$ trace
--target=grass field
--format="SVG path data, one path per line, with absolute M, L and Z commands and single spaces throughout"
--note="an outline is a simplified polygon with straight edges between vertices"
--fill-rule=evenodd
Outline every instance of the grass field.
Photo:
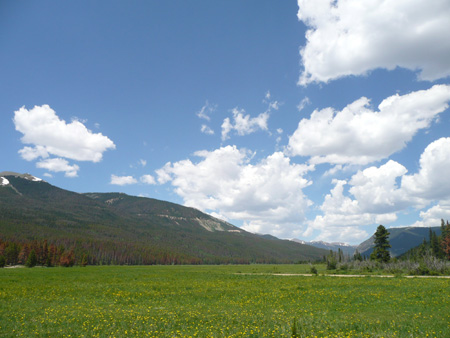
M 240 266 L 118 266 L 59 268 L 34 268 L 0 269 L 0 337 L 127 337 L 292 337 L 294 322 L 299 337 L 450 337 L 450 281 L 446 279 L 420 279 L 364 277 L 356 278 L 287 276 L 273 275 L 271 273 L 309 273 L 309 265 L 249 265 Z

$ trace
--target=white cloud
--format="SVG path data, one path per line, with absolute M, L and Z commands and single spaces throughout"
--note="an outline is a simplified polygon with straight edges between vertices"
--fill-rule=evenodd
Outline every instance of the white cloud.
M 312 103 L 311 102 L 309 98 L 308 97 L 304 97 L 301 102 L 297 105 L 297 108 L 299 112 L 303 110 L 307 104 L 308 105 Z
M 211 114 L 217 109 L 217 105 L 212 105 L 207 101 L 206 101 L 204 106 L 201 108 L 202 109 L 195 114 L 200 118 L 209 121 L 210 121 L 210 114 Z
M 308 222 L 308 228 L 304 235 L 311 235 L 315 229 L 321 232 L 315 239 L 333 242 L 360 242 L 368 237 L 367 232 L 360 227 L 372 224 L 377 220 L 377 215 L 368 212 L 364 212 L 359 205 L 358 201 L 344 195 L 344 186 L 348 183 L 344 180 L 333 180 L 334 188 L 326 195 L 323 203 L 319 209 L 324 213 L 315 217 L 315 219 Z
M 46 169 L 52 172 L 65 172 L 65 176 L 70 177 L 76 177 L 79 169 L 79 166 L 74 164 L 75 165 L 70 165 L 68 161 L 64 159 L 60 158 L 54 158 L 50 159 L 47 159 L 37 162 L 36 167 Z
M 450 220 L 450 199 L 440 201 L 435 205 L 425 211 L 420 212 L 421 220 L 413 224 L 413 226 L 424 227 L 433 227 L 441 225 L 441 219 L 444 219 L 444 221 Z
M 450 198 L 450 179 L 448 179 L 448 174 L 450 166 L 450 138 L 442 138 L 429 144 L 420 157 L 420 170 L 416 174 L 403 177 L 402 182 L 402 187 L 410 194 L 432 200 L 446 199 Z
M 356 173 L 351 179 L 349 183 L 352 187 L 348 190 L 357 200 L 361 209 L 365 212 L 380 214 L 384 214 L 398 211 L 411 205 L 413 198 L 403 192 L 397 184 L 396 180 L 400 178 L 407 173 L 407 169 L 403 165 L 391 160 L 379 167 L 371 167 Z
M 164 167 L 161 168 L 156 170 L 155 172 L 157 176 L 157 180 L 159 184 L 164 184 L 171 181 L 172 179 L 171 172 L 170 174 L 172 165 L 171 162 L 167 162 Z
M 344 238 L 338 230 L 343 227 L 354 228 L 356 232 L 363 226 L 374 224 L 388 224 L 397 220 L 397 213 L 413 208 L 420 210 L 431 204 L 435 204 L 427 210 L 420 211 L 421 220 L 416 222 L 411 226 L 439 226 L 441 218 L 450 219 L 450 182 L 446 179 L 450 162 L 450 138 L 441 138 L 427 146 L 420 158 L 420 167 L 417 173 L 408 175 L 407 170 L 404 166 L 392 160 L 379 167 L 369 167 L 354 174 L 348 182 L 343 180 L 333 180 L 335 186 L 326 196 L 320 209 L 323 214 L 308 222 L 309 227 L 307 233 L 311 235 L 315 229 L 321 231 L 317 239 L 337 241 Z M 347 193 L 343 193 L 346 185 L 350 186 Z
M 137 183 L 137 181 L 134 177 L 130 176 L 121 176 L 111 175 L 111 179 L 110 184 L 123 186 L 124 185 L 129 185 Z
M 222 125 L 222 140 L 225 140 L 229 138 L 228 134 L 234 129 L 237 133 L 237 134 L 241 136 L 250 134 L 258 130 L 267 130 L 268 128 L 267 124 L 269 116 L 269 111 L 264 112 L 253 118 L 248 115 L 244 115 L 245 111 L 242 109 L 234 108 L 232 111 L 233 117 L 233 121 L 232 123 L 229 117 L 225 119 Z
M 24 159 L 28 161 L 32 161 L 40 157 L 43 158 L 47 158 L 49 157 L 49 153 L 47 151 L 45 147 L 41 146 L 38 145 L 33 148 L 27 146 L 20 150 L 19 149 L 19 153 L 22 157 Z
M 366 164 L 383 159 L 404 148 L 418 130 L 428 128 L 433 120 L 441 113 L 447 109 L 450 98 L 450 85 L 436 85 L 429 89 L 414 92 L 404 95 L 394 95 L 383 100 L 378 107 L 378 112 L 371 109 L 367 98 L 363 97 L 348 105 L 341 111 L 335 111 L 332 107 L 314 111 L 309 119 L 302 119 L 293 135 L 289 138 L 288 152 L 293 155 L 311 156 L 310 163 L 357 164 Z
M 152 185 L 156 184 L 156 182 L 155 178 L 151 175 L 143 175 L 142 177 L 141 175 L 140 181 L 146 184 L 148 184 Z
M 274 102 L 270 102 L 268 107 L 269 109 L 269 111 L 274 110 L 279 110 L 279 108 L 281 104 L 282 103 L 280 103 L 277 101 L 272 101 Z
M 414 71 L 419 70 L 419 79 L 433 80 L 450 76 L 450 40 L 447 35 L 450 30 L 450 2 L 446 0 L 374 0 L 370 1 L 350 0 L 298 0 L 298 18 L 306 24 L 309 29 L 306 34 L 306 45 L 300 50 L 304 69 L 299 81 L 302 86 L 312 82 L 324 82 L 348 75 L 362 75 L 373 69 L 382 68 L 391 70 L 397 67 L 403 67 Z
M 60 120 L 54 111 L 48 105 L 36 106 L 32 109 L 28 110 L 23 107 L 16 111 L 13 119 L 16 130 L 24 134 L 21 139 L 22 143 L 32 145 L 35 147 L 25 147 L 19 152 L 25 160 L 34 160 L 40 157 L 46 158 L 50 155 L 74 160 L 98 162 L 102 159 L 103 152 L 109 149 L 115 149 L 114 143 L 107 137 L 99 133 L 93 133 L 84 126 L 80 121 L 75 119 L 71 123 L 67 124 L 64 120 Z
M 157 172 L 161 182 L 170 178 L 177 194 L 183 198 L 185 204 L 205 211 L 209 211 L 228 219 L 241 220 L 246 222 L 244 226 L 247 230 L 274 234 L 279 236 L 290 237 L 300 226 L 304 219 L 304 214 L 310 203 L 301 190 L 312 183 L 303 177 L 308 171 L 313 170 L 312 166 L 294 164 L 280 152 L 275 153 L 255 164 L 250 164 L 253 154 L 244 150 L 240 150 L 233 146 L 228 146 L 211 151 L 199 151 L 195 155 L 203 159 L 195 164 L 190 160 L 185 160 L 171 164 L 169 163 Z
M 201 132 L 206 134 L 209 135 L 213 135 L 214 133 L 214 132 L 210 127 L 206 125 L 202 125 L 201 128 Z

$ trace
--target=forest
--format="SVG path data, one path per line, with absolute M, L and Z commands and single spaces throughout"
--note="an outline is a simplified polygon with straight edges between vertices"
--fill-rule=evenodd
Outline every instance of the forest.
M 84 266 L 89 265 L 161 265 L 188 264 L 192 265 L 205 264 L 225 264 L 274 263 L 269 259 L 260 259 L 250 260 L 246 258 L 235 257 L 211 256 L 201 258 L 155 246 L 144 246 L 140 247 L 130 243 L 107 242 L 60 239 L 55 241 L 43 240 L 4 240 L 0 239 L 0 267 L 19 265 L 24 265 L 28 267 L 39 266 L 53 267 L 58 266 L 70 267 L 76 265 Z M 430 229 L 428 241 L 425 237 L 423 243 L 417 247 L 410 250 L 398 258 L 391 258 L 389 252 L 389 232 L 380 224 L 375 235 L 375 249 L 369 257 L 362 256 L 358 251 L 352 257 L 345 257 L 341 251 L 331 253 L 323 259 L 327 266 L 327 270 L 338 270 L 344 272 L 349 270 L 370 271 L 378 269 L 394 272 L 407 268 L 408 272 L 414 274 L 449 274 L 447 261 L 450 261 L 450 225 L 448 221 L 441 220 L 441 234 L 437 235 Z M 315 263 L 321 263 L 317 259 Z

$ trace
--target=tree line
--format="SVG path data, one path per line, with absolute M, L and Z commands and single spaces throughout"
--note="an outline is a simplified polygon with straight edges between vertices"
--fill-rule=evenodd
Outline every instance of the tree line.
M 48 244 L 47 240 L 39 241 L 35 240 L 26 242 L 16 241 L 4 241 L 0 239 L 0 267 L 3 267 L 7 265 L 24 265 L 31 267 L 38 265 L 51 267 L 52 266 L 64 266 L 69 267 L 75 265 L 75 255 L 73 249 L 68 250 L 62 245 Z M 83 262 L 79 261 L 81 265 Z
M 378 227 L 374 235 L 374 249 L 369 257 L 362 256 L 357 250 L 353 257 L 345 257 L 341 250 L 334 252 L 330 251 L 330 253 L 325 259 L 327 266 L 327 270 L 339 270 L 344 271 L 349 270 L 364 271 L 371 272 L 375 270 L 383 270 L 390 273 L 405 273 L 421 275 L 450 274 L 450 223 L 441 219 L 441 234 L 437 235 L 432 229 L 430 229 L 428 241 L 424 238 L 423 243 L 417 247 L 410 250 L 401 256 L 392 259 L 389 250 L 391 246 L 389 242 L 389 232 L 382 224 Z
M 445 222 L 441 218 L 441 233 L 442 234 L 438 235 L 430 229 L 428 242 L 424 237 L 423 243 L 419 246 L 408 251 L 404 256 L 408 259 L 413 260 L 417 260 L 425 256 L 429 256 L 444 260 L 450 260 L 450 224 L 448 220 Z
M 272 261 L 261 259 L 252 259 L 241 257 L 227 257 L 205 254 L 197 256 L 153 245 L 145 245 L 127 242 L 59 239 L 51 243 L 47 240 L 0 239 L 0 267 L 19 265 L 24 265 L 29 267 L 38 266 L 54 267 L 59 266 L 70 267 L 76 265 L 84 266 L 89 265 L 170 265 L 187 264 L 191 265 L 206 264 L 239 264 L 262 263 L 273 263 Z

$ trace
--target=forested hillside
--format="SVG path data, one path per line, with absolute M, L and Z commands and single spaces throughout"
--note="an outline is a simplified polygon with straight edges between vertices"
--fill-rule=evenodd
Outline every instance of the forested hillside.
M 426 238 L 428 241 L 430 230 L 435 232 L 439 235 L 441 232 L 441 228 L 437 226 L 432 228 L 418 227 L 392 228 L 388 229 L 390 234 L 389 239 L 391 247 L 390 252 L 393 257 L 398 257 L 405 253 L 409 250 L 420 245 Z M 369 257 L 373 250 L 374 246 L 374 236 L 371 236 L 369 239 L 361 243 L 356 249 L 360 254 L 364 256 Z
M 36 252 L 39 263 L 59 264 L 60 259 L 67 263 L 67 256 L 77 264 L 85 259 L 88 264 L 202 264 L 225 263 L 285 263 L 321 259 L 327 252 L 321 249 L 284 240 L 266 238 L 246 232 L 228 223 L 194 209 L 168 202 L 116 193 L 94 193 L 80 194 L 64 190 L 37 179 L 30 175 L 21 175 L 3 171 L 0 186 L 0 255 L 7 257 L 6 264 L 24 263 L 31 251 Z M 53 251 L 52 259 L 48 259 L 50 247 Z

